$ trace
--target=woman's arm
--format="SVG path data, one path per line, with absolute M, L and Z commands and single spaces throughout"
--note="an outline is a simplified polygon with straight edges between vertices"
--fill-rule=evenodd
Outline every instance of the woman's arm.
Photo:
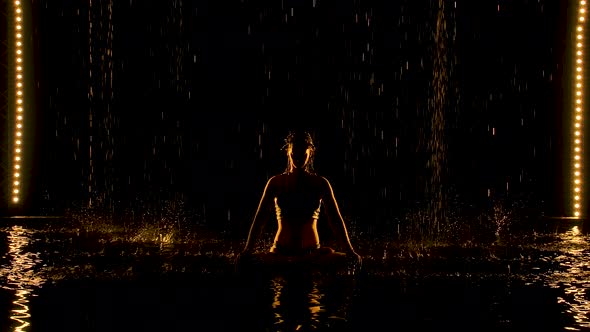
M 267 222 L 270 217 L 270 212 L 272 207 L 274 194 L 271 192 L 273 191 L 272 186 L 273 188 L 272 182 L 274 177 L 271 177 L 267 182 L 265 187 L 252 223 L 250 229 L 246 243 L 243 252 L 248 253 L 252 251 L 256 241 L 260 236 Z
M 350 241 L 343 217 L 342 216 L 335 198 L 333 190 L 328 180 L 322 177 L 323 187 L 323 195 L 322 200 L 326 214 L 328 224 L 347 253 L 357 255 Z

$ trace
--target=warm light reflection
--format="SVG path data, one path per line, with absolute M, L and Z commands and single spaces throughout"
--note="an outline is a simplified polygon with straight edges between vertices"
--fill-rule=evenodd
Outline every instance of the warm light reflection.
M 35 267 L 41 263 L 37 253 L 30 252 L 27 248 L 31 241 L 31 231 L 25 229 L 20 226 L 13 226 L 8 232 L 8 254 L 11 258 L 10 265 L 3 266 L 3 272 L 6 273 L 6 284 L 4 288 L 14 291 L 15 298 L 13 302 L 10 314 L 10 318 L 13 322 L 11 331 L 18 332 L 23 332 L 28 330 L 31 324 L 30 319 L 31 315 L 29 305 L 29 300 L 32 295 L 34 290 L 42 285 L 46 281 L 35 272 Z M 17 196 L 12 199 L 18 199 Z
M 584 134 L 583 130 L 582 118 L 584 99 L 583 93 L 584 93 L 582 81 L 584 77 L 583 73 L 584 71 L 582 64 L 584 63 L 583 55 L 584 41 L 585 37 L 584 35 L 585 27 L 583 22 L 585 22 L 586 5 L 586 1 L 580 0 L 578 8 L 578 18 L 575 29 L 577 32 L 575 36 L 576 39 L 575 46 L 577 50 L 574 61 L 576 65 L 574 67 L 575 73 L 574 96 L 576 97 L 574 106 L 575 112 L 572 125 L 575 129 L 573 132 L 574 137 L 572 149 L 573 151 L 572 156 L 574 160 L 572 174 L 573 183 L 576 184 L 571 188 L 574 200 L 572 207 L 571 215 L 578 217 L 582 216 L 584 209 L 582 196 L 584 192 L 580 185 L 583 174 L 583 167 L 582 163 L 583 157 L 583 138 Z
M 554 269 L 548 277 L 549 286 L 556 289 L 563 289 L 563 294 L 557 297 L 558 304 L 563 307 L 562 312 L 568 316 L 572 317 L 574 321 L 574 326 L 566 326 L 564 330 L 571 330 L 575 331 L 584 330 L 590 328 L 590 301 L 587 284 L 590 279 L 590 274 L 588 256 L 588 243 L 587 236 L 581 232 L 579 226 L 573 226 L 570 230 L 560 235 L 563 247 L 559 256 L 555 257 L 555 261 L 559 264 L 559 268 Z
M 301 323 L 311 323 L 312 327 L 321 325 L 320 316 L 325 310 L 324 306 L 322 302 L 324 295 L 320 292 L 317 281 L 305 278 L 299 279 L 294 279 L 277 277 L 271 280 L 271 288 L 274 292 L 274 297 L 272 305 L 274 317 L 274 324 L 277 330 L 287 330 L 291 331 L 308 330 Z

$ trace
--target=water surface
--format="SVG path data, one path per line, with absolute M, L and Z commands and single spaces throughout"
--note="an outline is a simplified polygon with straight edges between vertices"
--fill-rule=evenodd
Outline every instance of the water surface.
M 3 331 L 164 331 L 181 330 L 222 331 L 250 330 L 255 331 L 372 331 L 385 330 L 408 331 L 438 331 L 442 329 L 470 331 L 585 330 L 590 327 L 588 236 L 582 233 L 578 225 L 570 226 L 562 232 L 539 235 L 517 245 L 495 245 L 489 248 L 443 247 L 424 252 L 423 256 L 389 252 L 365 252 L 365 270 L 356 276 L 343 273 L 321 274 L 268 274 L 240 275 L 233 273 L 230 254 L 201 245 L 195 246 L 113 241 L 79 232 L 61 232 L 21 225 L 6 225 L 0 229 L 1 253 L 0 279 L 3 286 L 0 292 L 0 325 Z

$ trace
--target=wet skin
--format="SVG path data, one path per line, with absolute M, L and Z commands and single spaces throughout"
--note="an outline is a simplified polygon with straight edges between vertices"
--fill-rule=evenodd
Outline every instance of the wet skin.
M 317 248 L 320 242 L 317 227 L 319 212 L 323 204 L 323 197 L 329 194 L 327 184 L 323 178 L 303 171 L 275 176 L 269 183 L 268 194 L 274 198 L 274 204 L 278 225 L 278 229 L 274 239 L 275 244 L 283 248 L 295 251 L 299 249 Z
M 275 243 L 270 252 L 303 252 L 308 249 L 314 249 L 319 247 L 320 241 L 317 229 L 317 223 L 322 209 L 332 230 L 340 241 L 344 252 L 360 262 L 360 257 L 354 250 L 351 244 L 330 183 L 326 178 L 308 172 L 304 169 L 310 159 L 311 150 L 307 146 L 293 145 L 288 151 L 290 170 L 282 174 L 271 177 L 267 183 L 261 199 L 242 255 L 251 253 L 254 242 L 259 235 L 274 209 L 278 225 L 277 232 L 274 239 Z

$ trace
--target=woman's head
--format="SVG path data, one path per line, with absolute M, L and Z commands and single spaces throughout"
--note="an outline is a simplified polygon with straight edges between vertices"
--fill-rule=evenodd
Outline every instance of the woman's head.
M 311 173 L 313 173 L 313 160 L 315 149 L 311 135 L 307 132 L 301 132 L 298 131 L 294 132 L 290 132 L 285 140 L 285 144 L 283 148 L 286 152 L 288 162 L 286 172 L 291 172 L 297 169 L 301 169 Z

